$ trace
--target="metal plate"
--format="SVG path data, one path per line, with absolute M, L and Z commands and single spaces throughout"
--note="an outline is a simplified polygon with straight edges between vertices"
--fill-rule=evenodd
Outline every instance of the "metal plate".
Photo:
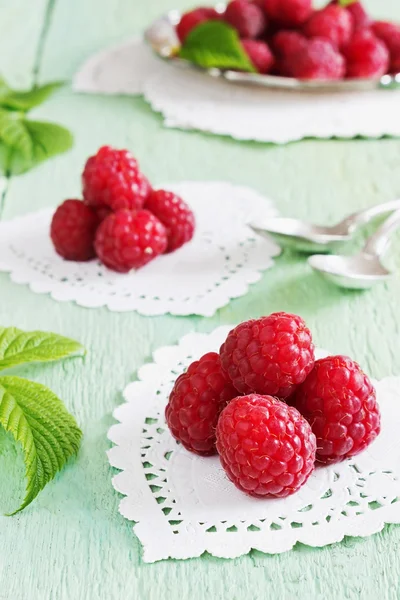
M 318 80 L 306 81 L 288 77 L 239 72 L 230 70 L 210 69 L 205 69 L 177 57 L 176 52 L 180 45 L 175 29 L 181 18 L 181 12 L 173 10 L 154 22 L 145 32 L 145 38 L 159 57 L 178 67 L 204 72 L 215 78 L 221 78 L 231 83 L 244 84 L 272 89 L 316 92 L 369 91 L 379 89 L 400 89 L 400 73 L 396 75 L 385 75 L 380 79 L 349 79 L 338 81 L 330 81 Z M 216 10 L 222 13 L 225 9 L 225 4 L 217 4 Z

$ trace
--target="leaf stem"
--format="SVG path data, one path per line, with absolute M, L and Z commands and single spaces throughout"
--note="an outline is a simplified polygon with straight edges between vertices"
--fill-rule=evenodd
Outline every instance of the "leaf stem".
M 47 37 L 53 14 L 56 3 L 56 0 L 48 0 L 47 6 L 45 12 L 43 24 L 38 45 L 33 68 L 33 87 L 37 87 L 38 83 L 41 65 L 43 57 L 45 44 L 47 40 Z
M 0 196 L 0 220 L 1 220 L 5 205 L 6 197 L 9 190 L 9 187 L 11 178 L 9 173 L 8 172 L 8 168 L 5 174 L 5 179 L 6 181 L 3 189 Z

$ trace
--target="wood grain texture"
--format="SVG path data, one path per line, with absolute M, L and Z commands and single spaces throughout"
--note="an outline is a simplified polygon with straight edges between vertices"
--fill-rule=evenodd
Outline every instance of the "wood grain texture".
M 299 258 L 287 252 L 245 298 L 234 300 L 211 319 L 162 317 L 146 318 L 133 313 L 116 315 L 104 309 L 86 310 L 70 303 L 56 303 L 48 297 L 35 295 L 26 287 L 11 283 L 6 274 L 0 274 L 0 323 L 28 329 L 48 329 L 80 340 L 89 351 L 85 359 L 72 359 L 61 365 L 36 366 L 18 370 L 19 374 L 43 382 L 62 397 L 82 427 L 85 435 L 79 458 L 52 482 L 27 510 L 13 518 L 0 517 L 0 600 L 140 600 L 273 599 L 395 599 L 400 597 L 400 528 L 392 526 L 367 539 L 349 539 L 324 549 L 314 549 L 299 545 L 292 551 L 276 557 L 255 552 L 236 560 L 220 560 L 210 556 L 188 561 L 165 561 L 151 566 L 142 563 L 140 547 L 129 524 L 118 513 L 119 496 L 111 487 L 112 470 L 108 465 L 106 431 L 112 423 L 111 411 L 122 401 L 121 390 L 157 347 L 173 343 L 190 330 L 210 331 L 218 325 L 232 323 L 278 310 L 297 312 L 306 318 L 320 346 L 352 355 L 375 377 L 400 373 L 399 313 L 400 277 L 365 294 L 338 291 L 316 278 Z M 281 147 L 251 143 L 238 143 L 229 139 L 165 129 L 143 100 L 73 95 L 67 86 L 34 113 L 39 117 L 60 122 L 71 128 L 77 139 L 73 150 L 10 182 L 3 217 L 9 218 L 80 194 L 80 172 L 85 158 L 104 142 L 127 147 L 136 153 L 146 173 L 155 181 L 223 179 L 252 186 L 275 199 L 282 213 L 329 223 L 349 211 L 400 196 L 400 141 L 305 141 Z M 169 0 L 56 0 L 39 73 L 40 81 L 70 77 L 86 56 L 109 43 L 141 30 L 150 19 L 169 8 Z M 21 0 L 11 2 L 0 1 L 0 63 L 20 83 L 32 81 L 35 58 L 46 12 L 45 2 Z M 0 433 L 0 513 L 17 505 L 22 495 L 22 456 L 8 437 Z M 386 0 L 384 7 L 376 0 L 368 4 L 400 20 L 399 0 Z M 400 273 L 400 240 L 396 241 L 390 262 Z M 187 0 L 175 0 L 175 6 L 187 6 Z

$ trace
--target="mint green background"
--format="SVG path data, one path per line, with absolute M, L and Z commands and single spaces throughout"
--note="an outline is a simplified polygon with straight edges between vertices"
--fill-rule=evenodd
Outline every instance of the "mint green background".
M 77 418 L 85 435 L 79 458 L 51 483 L 28 509 L 14 518 L 0 517 L 0 600 L 154 600 L 158 599 L 229 600 L 391 598 L 400 598 L 400 527 L 390 526 L 368 539 L 346 539 L 341 543 L 318 550 L 299 545 L 292 551 L 276 557 L 254 552 L 237 560 L 221 560 L 210 556 L 186 561 L 165 561 L 151 566 L 142 562 L 140 546 L 130 526 L 118 513 L 119 496 L 111 486 L 112 469 L 108 465 L 105 451 L 110 447 L 105 435 L 113 420 L 110 413 L 122 401 L 121 390 L 157 347 L 172 343 L 191 330 L 210 331 L 220 324 L 233 323 L 277 310 L 295 311 L 307 319 L 318 345 L 354 356 L 375 378 L 400 373 L 399 313 L 400 277 L 365 294 L 342 292 L 317 279 L 299 258 L 287 252 L 246 297 L 233 301 L 211 319 L 162 317 L 146 318 L 133 313 L 116 315 L 105 309 L 89 310 L 31 293 L 27 287 L 13 284 L 6 274 L 0 274 L 0 324 L 51 330 L 80 340 L 88 350 L 87 357 L 60 364 L 19 369 L 17 373 L 43 382 L 60 395 Z M 152 181 L 220 179 L 250 185 L 274 199 L 282 213 L 330 223 L 349 211 L 400 196 L 400 140 L 306 141 L 281 147 L 266 144 L 238 143 L 230 139 L 166 129 L 142 99 L 73 95 L 67 86 L 34 113 L 38 117 L 68 125 L 77 137 L 73 151 L 7 183 L 1 218 L 6 219 L 80 194 L 80 172 L 85 158 L 105 142 L 132 149 Z M 36 80 L 70 79 L 83 60 L 95 51 L 141 30 L 153 18 L 170 7 L 170 0 L 53 0 L 0 0 L 0 70 L 14 85 L 29 86 Z M 21 455 L 17 447 L 0 432 L 0 513 L 17 506 L 23 492 Z M 372 1 L 368 3 L 377 15 L 400 19 L 399 0 Z M 390 262 L 399 273 L 400 245 L 397 239 Z M 188 0 L 174 0 L 176 6 L 188 7 Z

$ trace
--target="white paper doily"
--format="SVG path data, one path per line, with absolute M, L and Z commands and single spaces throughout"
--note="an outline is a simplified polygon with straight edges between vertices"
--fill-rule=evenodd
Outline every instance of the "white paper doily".
M 100 53 L 90 58 L 75 77 L 73 86 L 75 91 L 112 94 L 142 94 L 155 111 L 162 113 L 166 127 L 201 130 L 242 140 L 254 140 L 264 142 L 285 143 L 307 137 L 326 138 L 336 137 L 349 138 L 360 136 L 380 138 L 385 135 L 400 136 L 400 91 L 381 91 L 322 94 L 272 90 L 230 84 L 193 71 L 176 68 L 156 58 L 141 38 L 136 38 L 123 44 Z
M 273 258 L 281 251 L 274 243 L 257 236 L 248 228 L 247 223 L 277 214 L 271 201 L 251 189 L 222 182 L 184 182 L 176 184 L 166 184 L 165 188 L 182 196 L 192 208 L 196 217 L 196 232 L 192 241 L 174 253 L 159 257 L 142 269 L 125 275 L 110 271 L 95 260 L 85 263 L 64 261 L 55 252 L 49 236 L 49 231 L 53 210 L 48 209 L 0 223 L 0 271 L 9 271 L 14 282 L 28 284 L 35 293 L 49 293 L 57 301 L 74 301 L 83 306 L 92 308 L 106 306 L 113 311 L 126 311 L 135 310 L 145 315 L 158 315 L 163 314 L 211 316 L 231 299 L 244 295 L 249 285 L 258 281 L 262 271 L 273 266 Z
M 171 388 L 176 378 L 193 360 L 210 351 L 217 351 L 231 328 L 222 326 L 210 334 L 189 334 L 178 345 L 157 350 L 154 355 L 154 363 L 143 366 L 138 373 L 139 381 L 129 384 L 124 393 L 126 403 L 115 409 L 114 416 L 120 422 L 109 429 L 109 438 L 115 445 L 108 453 L 110 464 L 122 471 L 113 478 L 114 488 L 126 497 L 120 502 L 120 512 L 125 518 L 135 521 L 134 531 L 143 545 L 145 563 L 168 558 L 182 559 L 200 556 L 205 550 L 218 557 L 233 558 L 247 553 L 252 549 L 273 554 L 289 550 L 298 542 L 317 547 L 341 541 L 345 535 L 366 537 L 381 530 L 385 523 L 400 523 L 400 378 L 388 378 L 376 383 L 379 403 L 382 414 L 382 433 L 363 454 L 339 464 L 318 468 L 298 493 L 285 499 L 263 500 L 252 498 L 237 490 L 224 474 L 217 457 L 202 458 L 188 452 L 175 442 L 165 424 L 164 411 Z M 327 355 L 320 350 L 317 356 Z

